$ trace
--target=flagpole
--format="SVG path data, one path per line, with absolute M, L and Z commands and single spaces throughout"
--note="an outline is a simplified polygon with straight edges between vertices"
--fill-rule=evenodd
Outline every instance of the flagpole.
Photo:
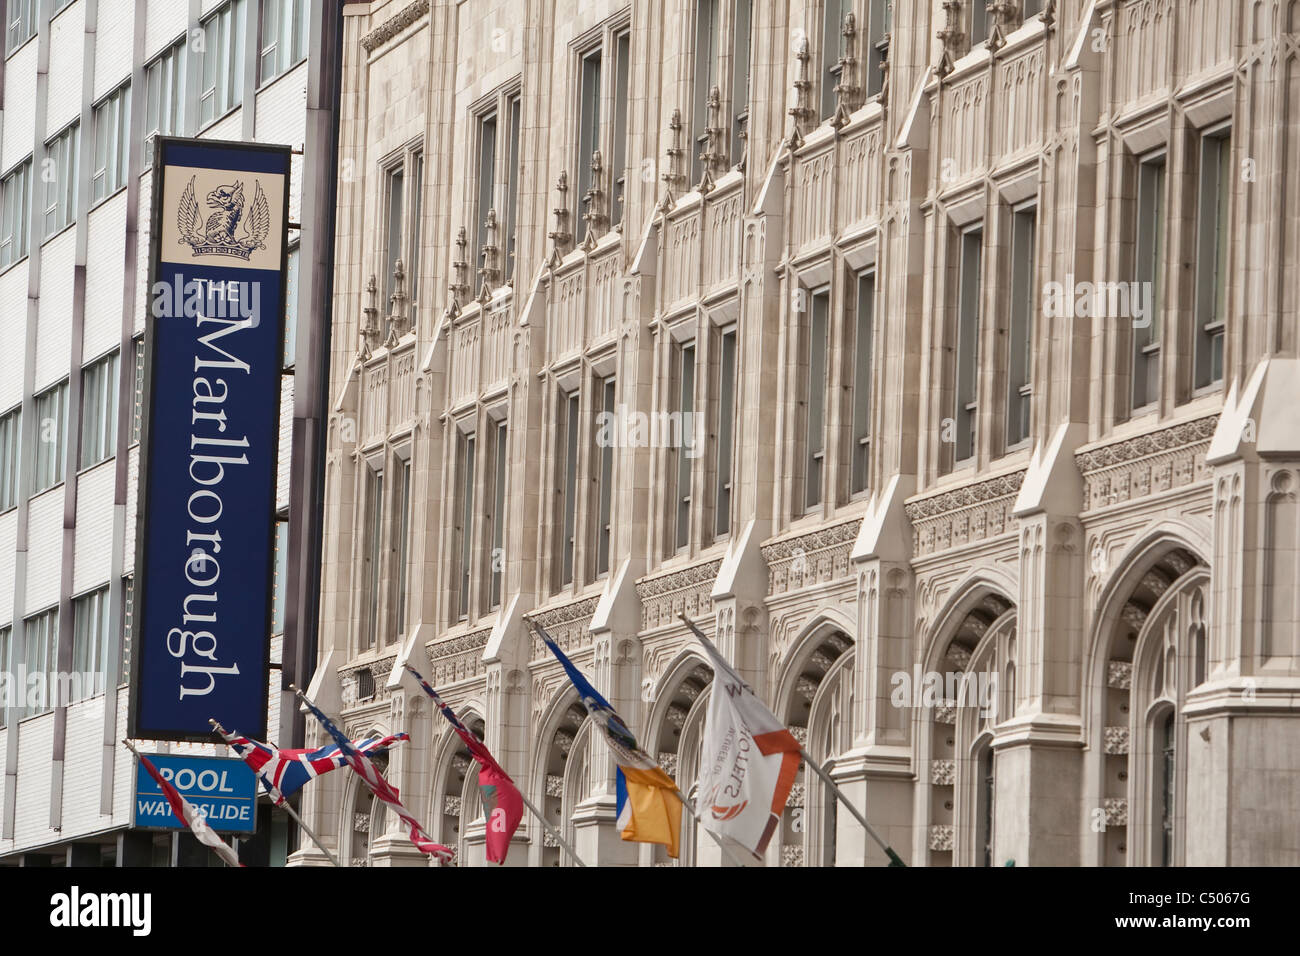
M 557 842 L 570 856 L 579 867 L 586 867 L 587 865 L 578 855 L 574 849 L 564 838 L 559 831 L 545 819 L 541 811 L 520 791 L 520 796 L 526 808 L 530 811 L 547 833 L 551 835 Z
M 840 789 L 828 773 L 801 747 L 800 754 L 806 766 L 819 776 L 841 802 L 846 806 L 857 821 L 862 825 L 866 832 L 880 847 L 890 860 L 890 866 L 907 866 L 896 852 L 883 841 L 867 821 L 865 817 L 848 798 L 846 794 Z
M 906 866 L 902 859 L 878 835 L 868 822 L 865 817 L 848 798 L 824 769 L 810 757 L 804 748 L 800 747 L 799 753 L 806 766 L 819 776 L 862 826 L 866 832 L 880 847 L 890 860 L 890 866 Z M 683 612 L 677 616 L 695 635 L 705 646 L 709 648 L 721 658 L 721 652 L 716 649 L 705 635 Z
M 324 854 L 335 868 L 342 866 L 337 859 L 323 844 L 314 832 L 305 823 L 289 803 L 287 798 L 283 798 L 283 803 L 279 805 L 287 812 L 300 828 Z M 215 719 L 210 719 L 210 723 L 225 743 L 225 730 Z M 279 751 L 278 746 L 273 742 L 268 741 L 268 745 Z
M 323 844 L 314 832 L 306 824 L 299 815 L 291 806 L 286 798 L 282 807 L 297 824 L 300 828 L 325 855 L 334 867 L 342 867 L 337 858 Z

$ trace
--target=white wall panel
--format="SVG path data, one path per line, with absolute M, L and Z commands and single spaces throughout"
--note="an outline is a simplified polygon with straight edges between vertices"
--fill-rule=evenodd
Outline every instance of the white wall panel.
M 200 134 L 202 138 L 218 140 L 242 140 L 242 107 L 235 110 L 203 130 Z
M 54 713 L 47 713 L 22 722 L 19 726 L 18 769 L 16 788 L 16 809 L 14 841 L 16 847 L 36 846 L 57 840 L 60 834 L 50 828 L 50 788 L 51 780 L 50 757 L 52 751 Z
M 0 314 L 3 318 L 4 341 L 0 351 L 0 412 L 10 409 L 22 400 L 26 331 L 28 271 L 25 263 L 0 274 Z
M 73 593 L 78 594 L 108 582 L 110 577 L 113 533 L 113 496 L 115 473 L 115 460 L 111 459 L 87 471 L 78 477 L 77 508 L 73 581 Z
M 66 838 L 98 829 L 102 821 L 99 811 L 100 781 L 102 754 L 103 697 L 96 696 L 69 706 L 67 715 L 63 793 L 62 835 Z
M 0 172 L 7 171 L 21 159 L 31 154 L 35 127 L 37 43 L 32 42 L 25 45 L 4 63 L 5 85 L 3 120 L 3 134 L 0 138 Z
M 82 96 L 82 77 L 85 58 L 85 3 L 78 3 L 58 15 L 50 24 L 50 49 L 46 133 L 54 133 L 79 116 Z
M 75 231 L 69 228 L 42 246 L 40 294 L 35 363 L 35 388 L 37 392 L 68 376 L 71 347 L 75 242 Z
M 0 515 L 0 627 L 12 623 L 16 565 L 15 548 L 18 510 L 12 509 Z
M 154 56 L 181 36 L 187 28 L 188 4 L 179 0 L 149 0 L 147 9 L 145 26 L 146 60 Z
M 135 0 L 99 0 L 96 33 L 94 96 L 96 100 L 115 89 L 131 75 L 135 20 Z
M 127 194 L 123 190 L 90 212 L 89 216 L 83 344 L 83 354 L 89 357 L 99 355 L 120 344 L 122 325 L 123 272 L 125 260 L 125 226 Z
M 28 557 L 25 602 L 25 615 L 40 611 L 58 603 L 60 596 L 60 581 L 62 549 L 64 492 L 62 485 L 31 498 L 28 531 Z

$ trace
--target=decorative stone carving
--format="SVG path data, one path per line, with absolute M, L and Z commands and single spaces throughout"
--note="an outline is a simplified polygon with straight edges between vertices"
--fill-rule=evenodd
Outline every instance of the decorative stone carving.
M 400 10 L 392 17 L 362 37 L 361 46 L 369 53 L 395 37 L 421 17 L 428 13 L 430 8 L 430 0 L 416 0 Z
M 548 797 L 560 798 L 563 794 L 563 778 L 559 775 L 547 774 L 545 784 L 545 792 Z
M 949 725 L 955 725 L 956 721 L 956 708 L 954 703 L 944 702 L 935 707 L 934 714 L 935 723 Z
M 806 36 L 794 55 L 798 63 L 796 78 L 793 83 L 795 105 L 787 110 L 792 119 L 792 128 L 786 143 L 791 150 L 798 149 L 802 144 L 805 129 L 816 119 L 816 112 L 811 104 L 811 92 L 812 82 L 809 77 L 808 63 L 810 58 L 809 42 Z
M 1106 726 L 1104 730 L 1104 752 L 1109 755 L 1127 755 L 1130 751 L 1130 729 L 1126 726 Z
M 598 602 L 597 596 L 585 599 L 525 616 L 544 628 L 553 641 L 567 654 L 591 646 L 590 621 Z M 544 644 L 530 629 L 533 661 L 550 660 L 551 656 Z
M 980 482 L 930 497 L 912 501 L 905 505 L 905 511 L 914 528 L 914 552 L 918 557 L 983 541 L 1015 530 L 1016 524 L 1012 511 L 1026 473 L 1022 471 Z
M 444 815 L 459 816 L 462 808 L 462 797 L 454 795 L 444 795 L 443 806 Z
M 721 565 L 721 559 L 668 573 L 639 579 L 635 585 L 642 608 L 642 628 L 646 630 L 678 622 L 677 615 L 683 613 L 690 617 L 713 614 L 713 605 L 710 595 Z
M 952 825 L 946 824 L 931 824 L 929 828 L 928 848 L 932 851 L 941 852 L 951 852 L 954 848 L 954 829 Z
M 559 196 L 557 206 L 552 210 L 556 221 L 555 229 L 548 233 L 548 237 L 553 243 L 552 255 L 549 261 L 552 268 L 558 267 L 564 255 L 572 248 L 573 234 L 568 224 L 571 215 L 567 199 L 568 185 L 567 172 L 562 170 L 559 174 L 555 188 Z
M 676 778 L 678 767 L 678 754 L 666 751 L 658 753 L 657 758 L 660 767 L 671 777 Z
M 1119 661 L 1109 661 L 1107 669 L 1107 687 L 1125 690 L 1131 690 L 1133 666 L 1131 662 Z
M 802 867 L 804 859 L 804 851 L 802 845 L 783 845 L 781 849 L 781 865 L 784 867 Z
M 849 558 L 861 524 L 859 517 L 800 536 L 784 539 L 761 546 L 761 551 L 769 569 L 769 594 L 786 593 L 812 584 L 825 583 L 847 577 L 849 573 Z
M 792 808 L 802 808 L 805 804 L 805 786 L 801 783 L 797 783 L 792 786 L 787 798 L 786 806 Z
M 1104 818 L 1107 827 L 1126 827 L 1128 822 L 1128 803 L 1126 798 L 1105 798 L 1103 802 Z
M 955 761 L 948 759 L 931 760 L 931 784 L 938 786 L 953 786 L 955 779 Z
M 1210 472 L 1205 463 L 1205 456 L 1218 422 L 1217 416 L 1210 416 L 1076 454 L 1075 459 L 1084 479 L 1083 511 L 1088 511 L 1180 487 L 1209 478 Z
M 435 689 L 483 675 L 487 671 L 483 659 L 483 653 L 492 629 L 486 628 L 467 634 L 434 642 L 426 646 L 426 653 L 429 661 L 430 681 Z

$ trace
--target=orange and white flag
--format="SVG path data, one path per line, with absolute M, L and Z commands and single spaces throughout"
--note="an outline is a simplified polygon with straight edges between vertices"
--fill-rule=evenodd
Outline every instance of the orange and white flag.
M 736 844 L 757 857 L 761 857 L 780 824 L 781 815 L 797 774 L 801 757 L 800 744 L 698 629 L 687 621 L 705 649 L 714 671 L 704 731 L 696 807 L 701 824 L 715 835 Z

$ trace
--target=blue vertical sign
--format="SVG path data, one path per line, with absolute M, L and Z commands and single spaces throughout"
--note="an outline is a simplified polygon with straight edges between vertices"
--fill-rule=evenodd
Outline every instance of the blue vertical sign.
M 290 147 L 161 138 L 155 143 L 151 264 L 145 344 L 146 379 L 138 492 L 130 734 L 135 739 L 211 741 L 210 717 L 255 738 L 266 735 L 276 492 L 290 164 Z

